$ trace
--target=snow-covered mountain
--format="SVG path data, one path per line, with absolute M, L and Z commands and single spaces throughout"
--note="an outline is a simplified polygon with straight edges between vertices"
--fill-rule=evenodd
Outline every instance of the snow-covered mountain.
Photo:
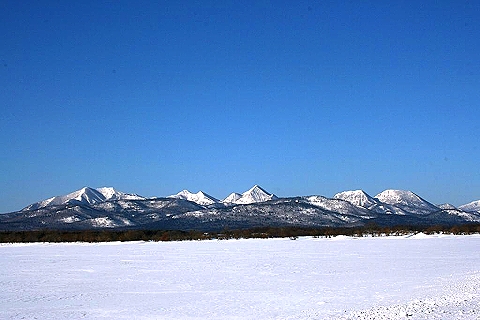
M 339 199 L 347 201 L 354 205 L 366 208 L 370 208 L 378 204 L 379 201 L 375 199 L 362 190 L 355 190 L 351 191 L 345 191 L 335 194 L 334 197 L 335 199 Z
M 279 198 L 275 195 L 269 193 L 259 186 L 255 184 L 251 189 L 247 190 L 238 197 L 239 194 L 231 194 L 228 198 L 230 197 L 228 203 L 239 204 L 247 204 L 263 202 Z M 237 199 L 233 201 L 229 201 L 235 199 L 233 198 L 237 197 Z
M 339 198 L 328 198 L 321 196 L 308 196 L 306 197 L 301 197 L 309 203 L 324 210 L 332 212 L 340 212 L 351 215 L 359 216 L 363 218 L 371 218 L 377 215 L 366 208 L 355 204 L 343 199 Z
M 242 196 L 243 195 L 235 192 L 232 192 L 231 194 L 221 201 L 224 203 L 227 204 L 235 204 Z
M 428 214 L 437 211 L 442 210 L 439 208 L 410 191 L 402 190 L 393 190 L 389 189 L 382 192 L 374 197 L 381 202 L 387 204 L 392 205 L 401 209 L 408 212 L 418 214 Z
M 461 206 L 458 208 L 464 211 L 471 212 L 476 212 L 480 213 L 480 200 L 477 200 Z
M 356 206 L 364 208 L 376 213 L 380 214 L 397 215 L 405 215 L 408 213 L 399 207 L 386 203 L 381 202 L 380 200 L 371 196 L 362 190 L 354 190 L 350 191 L 345 191 L 338 193 L 334 195 L 334 199 L 340 199 L 348 202 Z
M 20 211 L 0 215 L 0 230 L 77 229 L 120 228 L 134 228 L 176 230 L 216 230 L 279 226 L 336 227 L 354 227 L 372 223 L 389 226 L 398 225 L 452 225 L 466 223 L 480 223 L 480 200 L 456 208 L 451 205 L 434 205 L 410 191 L 394 190 L 386 190 L 374 197 L 361 190 L 338 192 L 332 199 L 317 195 L 288 198 L 279 198 L 256 185 L 243 193 L 233 193 L 221 201 L 201 191 L 194 193 L 184 190 L 175 195 L 157 198 L 145 198 L 137 195 L 120 192 L 111 187 L 95 188 L 86 187 L 66 195 L 54 197 L 32 204 Z
M 187 190 L 183 190 L 178 193 L 167 197 L 172 198 L 182 199 L 194 202 L 200 205 L 206 206 L 221 202 L 219 200 L 207 194 L 202 191 L 196 192 L 198 193 L 193 193 Z
M 140 200 L 146 198 L 134 194 L 130 194 L 115 190 L 113 187 L 104 187 L 95 189 L 89 187 L 85 187 L 81 189 L 63 196 L 56 196 L 30 205 L 21 210 L 23 211 L 34 210 L 50 206 L 55 206 L 69 204 L 80 204 L 91 205 L 102 202 L 112 200 Z

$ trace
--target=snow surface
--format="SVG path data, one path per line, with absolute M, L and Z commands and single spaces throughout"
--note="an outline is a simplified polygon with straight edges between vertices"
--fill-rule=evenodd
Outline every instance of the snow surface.
M 341 236 L 334 238 L 267 239 L 181 242 L 135 242 L 48 244 L 0 244 L 0 319 L 7 319 L 284 319 L 480 319 L 480 235 L 466 236 L 430 236 L 419 234 L 407 237 L 351 238 Z

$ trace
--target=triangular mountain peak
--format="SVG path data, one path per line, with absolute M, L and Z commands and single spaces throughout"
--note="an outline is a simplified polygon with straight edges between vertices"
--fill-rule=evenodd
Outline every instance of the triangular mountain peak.
M 231 194 L 221 201 L 224 203 L 234 203 L 239 200 L 242 196 L 243 195 L 235 192 L 232 192 Z
M 259 186 L 260 185 L 255 184 L 253 187 L 243 193 L 243 194 L 260 193 L 269 194 L 266 190 Z
M 56 196 L 30 205 L 22 210 L 34 210 L 46 207 L 59 205 L 70 204 L 81 204 L 93 204 L 105 201 L 105 196 L 101 193 L 95 189 L 88 187 L 84 187 L 78 190 L 62 196 Z
M 258 185 L 254 185 L 253 187 L 243 193 L 241 197 L 234 203 L 241 204 L 246 204 L 269 201 L 273 199 L 277 199 L 277 196 L 268 192 L 264 189 Z

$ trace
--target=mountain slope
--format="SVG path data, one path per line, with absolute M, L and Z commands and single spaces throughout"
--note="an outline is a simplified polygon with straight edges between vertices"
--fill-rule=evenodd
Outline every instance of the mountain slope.
M 263 202 L 275 199 L 278 197 L 274 195 L 269 193 L 259 186 L 255 184 L 252 188 L 242 193 L 241 197 L 234 201 L 233 203 L 238 204 L 247 204 Z
M 440 208 L 439 208 L 410 191 L 400 190 L 393 190 L 389 189 L 382 192 L 374 197 L 381 202 L 387 204 L 392 205 L 412 214 L 427 214 L 441 210 Z
M 50 206 L 54 206 L 72 203 L 85 204 L 94 204 L 100 202 L 105 201 L 105 196 L 101 193 L 95 189 L 87 187 L 81 189 L 68 194 L 63 196 L 57 196 L 35 203 L 28 206 L 21 211 L 33 210 Z
M 438 205 L 437 207 L 443 210 L 457 210 L 457 208 L 451 204 L 447 203 L 443 203 L 445 204 Z
M 260 227 L 301 226 L 316 227 L 339 226 L 358 226 L 364 224 L 364 217 L 355 213 L 359 212 L 355 210 L 345 213 L 341 213 L 328 210 L 328 205 L 324 207 L 319 204 L 313 204 L 311 199 L 300 197 L 294 198 L 279 198 L 268 201 L 246 204 L 241 204 L 212 209 L 192 212 L 187 212 L 176 217 L 176 219 L 185 219 L 185 221 L 195 221 L 195 225 L 202 227 L 208 226 L 215 230 L 249 228 Z M 334 200 L 334 202 L 343 202 L 340 200 Z M 354 206 L 345 202 L 348 206 Z
M 345 191 L 335 194 L 334 197 L 335 199 L 339 199 L 347 201 L 354 205 L 366 208 L 370 208 L 378 204 L 378 200 L 375 199 L 362 190 L 356 190 L 352 191 Z
M 105 198 L 105 201 L 116 200 L 143 200 L 146 198 L 135 194 L 125 193 L 117 190 L 112 187 L 102 187 L 100 188 L 96 188 L 96 190 L 102 194 Z
M 477 200 L 461 206 L 458 208 L 464 211 L 471 212 L 476 212 L 480 213 L 480 200 Z
M 237 202 L 242 196 L 242 194 L 241 194 L 234 192 L 232 193 L 224 199 L 222 201 L 223 203 L 228 204 L 233 204 Z

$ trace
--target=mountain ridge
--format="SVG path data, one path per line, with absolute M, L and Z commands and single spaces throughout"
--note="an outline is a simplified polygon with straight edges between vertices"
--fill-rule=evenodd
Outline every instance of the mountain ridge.
M 147 198 L 134 194 L 121 192 L 112 187 L 92 188 L 86 187 L 63 196 L 56 196 L 30 205 L 19 211 L 0 215 L 0 230 L 74 229 L 125 228 L 197 230 L 214 230 L 279 226 L 336 227 L 353 227 L 374 223 L 380 225 L 426 225 L 474 223 L 480 223 L 480 209 L 477 201 L 467 204 L 468 211 L 448 205 L 435 206 L 411 191 L 387 189 L 373 198 L 362 190 L 343 191 L 330 198 L 318 195 L 280 198 L 257 185 L 242 193 L 232 193 L 223 200 L 219 200 L 202 191 L 193 193 L 185 189 L 172 196 L 153 198 Z
M 185 189 L 176 194 L 168 196 L 168 198 L 177 198 L 186 200 L 194 202 L 201 205 L 209 205 L 221 202 L 219 200 L 202 191 L 198 191 L 197 193 L 193 193 Z
M 459 209 L 465 211 L 480 211 L 480 200 L 473 201 L 463 205 L 456 207 L 450 204 L 435 205 L 425 200 L 411 191 L 406 190 L 386 189 L 373 197 L 359 188 L 358 190 L 347 190 L 335 194 L 331 199 L 340 199 L 348 201 L 355 205 L 370 209 L 381 204 L 396 205 L 398 208 L 412 206 L 416 206 L 420 202 L 422 207 L 426 207 L 433 210 L 444 209 Z M 126 193 L 118 190 L 113 187 L 102 187 L 96 188 L 88 187 L 84 187 L 65 195 L 56 196 L 30 204 L 20 211 L 27 211 L 51 205 L 57 205 L 77 201 L 87 204 L 91 204 L 105 201 L 118 200 L 139 200 L 148 198 L 134 193 Z M 186 189 L 168 197 L 180 198 L 204 205 L 216 203 L 231 204 L 246 204 L 266 201 L 279 198 L 276 195 L 267 191 L 260 186 L 256 184 L 248 190 L 242 193 L 233 192 L 222 201 L 201 190 L 196 193 L 192 193 Z M 204 199 L 208 199 L 203 203 L 199 203 Z

